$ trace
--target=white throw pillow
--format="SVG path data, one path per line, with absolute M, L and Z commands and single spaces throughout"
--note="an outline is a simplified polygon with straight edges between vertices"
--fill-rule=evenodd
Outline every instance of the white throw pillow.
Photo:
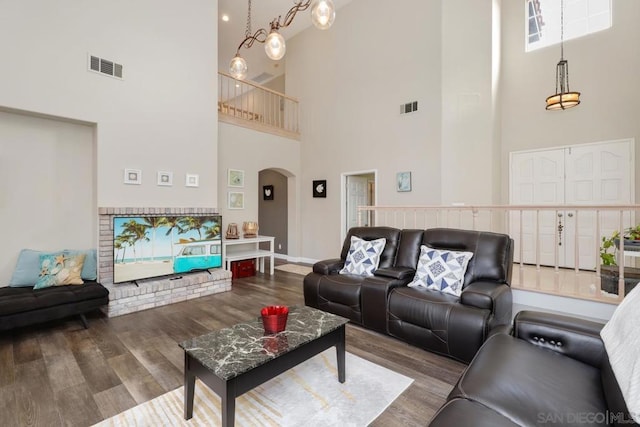
M 640 335 L 638 328 L 640 321 L 640 312 L 638 308 L 640 304 L 640 283 L 625 296 L 625 297 L 615 310 L 611 318 L 600 332 L 609 361 L 627 407 L 633 420 L 640 424 Z
M 378 267 L 380 261 L 380 257 L 384 249 L 386 242 L 385 238 L 368 241 L 352 235 L 350 247 L 346 258 L 344 267 L 340 270 L 339 274 L 352 274 L 366 276 L 372 276 Z
M 407 286 L 414 287 L 422 287 L 431 290 L 435 290 L 460 297 L 462 290 L 462 286 L 464 282 L 464 277 L 469 261 L 473 256 L 473 252 L 461 252 L 435 249 L 422 245 L 415 276 L 412 282 Z

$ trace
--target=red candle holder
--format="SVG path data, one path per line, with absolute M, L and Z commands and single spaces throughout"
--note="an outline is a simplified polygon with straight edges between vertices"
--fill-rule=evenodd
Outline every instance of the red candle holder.
M 269 306 L 261 308 L 261 315 L 265 332 L 268 334 L 274 334 L 285 330 L 289 310 L 287 306 Z

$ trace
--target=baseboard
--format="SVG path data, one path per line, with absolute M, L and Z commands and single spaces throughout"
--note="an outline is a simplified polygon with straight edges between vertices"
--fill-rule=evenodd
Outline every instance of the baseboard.
M 290 256 L 285 254 L 280 254 L 276 253 L 275 252 L 274 257 L 278 259 L 284 260 L 291 263 L 306 264 L 312 265 L 319 261 L 311 258 L 299 257 Z

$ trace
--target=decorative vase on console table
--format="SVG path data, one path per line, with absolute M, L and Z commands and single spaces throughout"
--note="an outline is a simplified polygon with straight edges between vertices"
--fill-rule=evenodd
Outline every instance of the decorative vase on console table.
M 246 238 L 252 238 L 257 236 L 258 234 L 258 223 L 256 222 L 251 221 L 247 222 L 243 222 L 243 237 Z
M 238 226 L 234 223 L 230 223 L 228 226 L 225 237 L 227 239 L 239 239 Z

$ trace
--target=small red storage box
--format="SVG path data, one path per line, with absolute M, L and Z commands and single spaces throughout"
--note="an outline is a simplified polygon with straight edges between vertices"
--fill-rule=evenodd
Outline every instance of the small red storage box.
M 242 278 L 247 277 L 254 276 L 256 272 L 255 265 L 255 259 L 246 260 L 234 261 L 231 262 L 231 266 L 232 278 Z

